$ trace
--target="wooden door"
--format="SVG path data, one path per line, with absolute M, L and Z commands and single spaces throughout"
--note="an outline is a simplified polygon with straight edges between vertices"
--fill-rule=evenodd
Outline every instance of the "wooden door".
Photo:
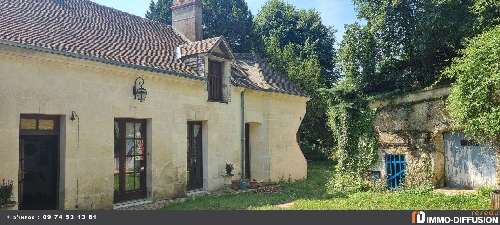
M 19 209 L 24 210 L 52 210 L 57 209 L 58 203 L 59 161 L 59 136 L 58 123 L 59 119 L 57 116 L 35 115 L 21 115 L 20 127 L 19 172 Z
M 146 155 L 146 142 L 147 138 L 146 127 L 146 121 L 137 119 L 115 119 L 114 138 L 115 143 L 114 152 L 114 159 L 115 163 L 114 176 L 114 201 L 117 202 L 135 199 L 146 198 L 146 171 L 147 166 Z
M 203 151 L 202 126 L 202 122 L 188 122 L 188 129 L 187 140 L 188 144 L 187 155 L 187 171 L 188 177 L 187 186 L 188 190 L 194 190 L 203 188 Z

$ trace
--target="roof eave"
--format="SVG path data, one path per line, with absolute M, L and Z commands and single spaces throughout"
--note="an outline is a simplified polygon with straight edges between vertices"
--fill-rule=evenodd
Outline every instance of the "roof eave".
M 0 40 L 0 44 L 8 46 L 26 49 L 32 50 L 40 52 L 64 56 L 74 58 L 82 59 L 101 63 L 123 67 L 152 72 L 160 73 L 164 74 L 177 76 L 195 80 L 205 80 L 205 78 L 200 76 L 196 76 L 192 74 L 186 73 L 181 72 L 173 70 L 168 70 L 145 66 L 138 65 L 125 63 L 89 56 L 68 52 L 63 51 L 59 51 L 51 49 L 28 45 L 10 41 Z

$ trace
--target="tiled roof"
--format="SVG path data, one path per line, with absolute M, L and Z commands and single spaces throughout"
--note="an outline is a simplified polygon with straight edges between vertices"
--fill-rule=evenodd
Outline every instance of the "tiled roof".
M 236 58 L 232 68 L 232 78 L 231 80 L 234 85 L 245 87 L 258 90 L 276 92 L 305 96 L 305 94 L 284 75 L 277 73 L 260 57 L 252 53 L 238 53 L 234 54 Z
M 189 66 L 176 57 L 177 47 L 183 46 L 185 54 L 196 54 L 206 51 L 218 43 L 220 38 L 207 39 L 199 42 L 190 42 L 177 33 L 171 26 L 149 20 L 94 3 L 88 0 L 0 0 L 0 43 L 47 52 L 123 66 L 165 73 L 170 73 L 194 79 L 205 79 L 202 75 L 198 74 L 196 69 Z M 233 84 L 244 87 L 293 94 L 297 94 L 296 90 L 290 86 L 290 82 L 285 79 L 274 80 L 274 78 L 261 83 L 256 77 L 270 78 L 269 74 L 255 74 L 258 69 L 251 66 L 260 66 L 251 60 L 240 58 L 233 66 Z M 262 73 L 270 73 L 267 67 Z
M 179 45 L 181 56 L 182 57 L 188 56 L 196 54 L 207 53 L 214 48 L 221 39 L 221 37 L 216 37 L 199 41 L 184 44 L 180 46 Z
M 175 33 L 172 27 L 135 16 L 85 0 L 0 0 L 0 39 L 25 45 L 38 47 L 108 60 L 125 64 L 137 65 L 195 75 L 194 71 L 175 57 L 175 47 L 187 43 L 184 39 Z

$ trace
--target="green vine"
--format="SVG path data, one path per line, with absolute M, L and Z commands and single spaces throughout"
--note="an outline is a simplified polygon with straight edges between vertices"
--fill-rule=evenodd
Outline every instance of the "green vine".
M 369 109 L 367 99 L 350 86 L 346 85 L 340 85 L 329 91 L 331 101 L 328 110 L 328 123 L 333 132 L 336 146 L 332 153 L 331 158 L 337 162 L 334 173 L 327 185 L 330 193 L 349 193 L 369 189 L 372 185 L 367 178 L 368 172 L 377 160 L 378 143 L 378 139 L 373 128 L 373 124 L 376 114 L 375 110 Z

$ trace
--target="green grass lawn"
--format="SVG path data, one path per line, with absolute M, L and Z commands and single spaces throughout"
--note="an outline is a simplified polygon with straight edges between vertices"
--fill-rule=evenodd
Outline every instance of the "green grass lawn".
M 489 206 L 489 198 L 487 194 L 468 194 L 451 196 L 440 193 L 431 192 L 393 191 L 389 191 L 381 193 L 369 192 L 362 192 L 340 197 L 328 195 L 325 189 L 325 184 L 330 174 L 330 170 L 332 166 L 326 163 L 309 163 L 308 180 L 292 183 L 284 183 L 280 184 L 282 192 L 273 194 L 255 193 L 251 192 L 247 193 L 234 194 L 230 193 L 219 195 L 197 197 L 184 202 L 167 205 L 164 209 L 180 209 L 184 210 L 211 209 L 241 209 L 260 210 L 275 209 L 279 210 L 284 209 L 310 210 L 333 209 L 487 209 Z M 279 206 L 288 203 L 293 204 L 287 204 L 287 207 Z

